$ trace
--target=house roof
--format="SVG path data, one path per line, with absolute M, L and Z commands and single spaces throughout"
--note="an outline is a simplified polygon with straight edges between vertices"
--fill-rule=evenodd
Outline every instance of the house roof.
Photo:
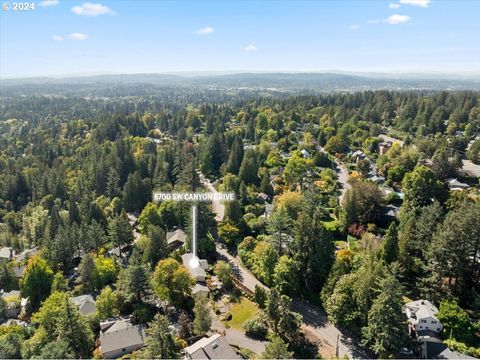
M 26 268 L 26 265 L 16 265 L 14 266 L 13 267 L 13 272 L 14 272 L 16 277 L 18 278 L 22 278 Z
M 468 184 L 464 183 L 461 182 L 454 178 L 447 180 L 449 188 L 468 188 L 469 186 Z
M 424 318 L 432 317 L 436 318 L 436 314 L 438 313 L 438 309 L 430 302 L 427 300 L 418 300 L 416 301 L 410 302 L 405 305 L 410 311 L 411 313 L 415 313 L 417 319 Z
M 30 257 L 34 255 L 38 252 L 38 248 L 36 247 L 30 249 L 26 249 L 19 254 L 15 256 L 17 262 L 18 261 L 23 261 Z
M 171 244 L 175 242 L 180 242 L 185 243 L 186 241 L 186 234 L 182 229 L 178 229 L 172 232 L 167 232 L 166 237 L 168 245 L 169 244 Z
M 12 290 L 9 292 L 4 292 L 2 289 L 1 296 L 1 297 L 5 299 L 7 298 L 14 297 L 18 297 L 20 300 L 20 291 L 18 290 Z
M 202 266 L 197 266 L 195 267 L 191 265 L 192 259 L 193 261 L 194 255 L 191 253 L 187 253 L 183 255 L 182 256 L 182 260 L 183 264 L 194 278 L 196 278 L 199 276 L 205 277 L 206 276 L 206 272 Z M 202 265 L 201 260 L 199 260 L 200 265 Z
M 124 320 L 118 320 L 104 332 L 100 334 L 101 349 L 102 353 L 106 353 L 128 347 L 135 346 L 144 346 L 144 331 L 142 327 L 133 325 Z
M 13 248 L 9 247 L 2 247 L 0 250 L 0 258 L 12 259 L 14 252 Z
M 224 337 L 219 334 L 215 334 L 207 338 L 203 338 L 188 347 L 184 349 L 187 354 L 193 359 L 240 359 L 240 356 L 237 355 L 230 346 Z
M 201 292 L 210 292 L 209 288 L 207 286 L 197 283 L 192 288 L 192 295 L 194 295 Z
M 96 312 L 96 305 L 95 301 L 91 295 L 87 294 L 86 295 L 82 295 L 74 297 L 71 297 L 70 300 L 78 307 L 79 311 L 82 315 L 88 315 L 92 314 Z

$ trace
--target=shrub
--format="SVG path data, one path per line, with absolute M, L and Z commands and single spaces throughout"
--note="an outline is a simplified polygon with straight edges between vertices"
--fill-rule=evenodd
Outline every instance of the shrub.
M 264 339 L 266 338 L 268 331 L 268 329 L 266 324 L 264 320 L 259 317 L 254 318 L 246 321 L 243 326 L 246 332 L 246 335 L 253 338 Z

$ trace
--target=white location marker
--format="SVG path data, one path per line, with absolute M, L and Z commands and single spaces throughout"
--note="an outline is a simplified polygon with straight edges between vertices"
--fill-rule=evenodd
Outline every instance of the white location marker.
M 196 222 L 197 214 L 197 207 L 194 203 L 194 205 L 192 205 L 192 244 L 191 242 L 192 248 L 192 252 L 193 256 L 191 260 L 190 261 L 190 265 L 193 267 L 198 267 L 199 265 L 199 260 L 197 254 L 197 231 L 196 227 L 197 221 Z

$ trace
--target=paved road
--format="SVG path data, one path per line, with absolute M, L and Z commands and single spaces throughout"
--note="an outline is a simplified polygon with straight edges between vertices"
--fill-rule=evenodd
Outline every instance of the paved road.
M 217 200 L 213 200 L 212 203 L 212 210 L 215 214 L 215 219 L 217 222 L 222 221 L 224 217 L 225 207 L 223 203 L 221 201 Z M 206 178 L 204 174 L 202 172 L 198 171 L 199 177 L 202 184 L 206 187 L 208 191 L 214 194 L 217 194 L 218 192 L 210 181 L 210 180 Z
M 212 316 L 212 329 L 215 330 L 213 333 L 217 332 L 226 334 L 224 335 L 229 344 L 236 345 L 240 347 L 248 349 L 258 354 L 259 354 L 265 351 L 265 346 L 267 343 L 267 341 L 263 341 L 247 337 L 243 332 L 233 328 L 226 328 L 224 324 L 218 320 L 217 320 L 216 316 Z
M 337 176 L 337 180 L 340 185 L 339 193 L 338 197 L 340 205 L 346 192 L 351 186 L 348 182 L 349 177 L 348 172 L 348 171 L 345 165 L 339 161 L 338 160 L 334 160 L 336 167 Z M 318 150 L 327 154 L 329 153 L 322 147 L 318 146 L 317 149 Z
M 480 177 L 480 165 L 477 165 L 472 162 L 473 161 L 467 160 L 462 160 L 462 166 L 461 170 L 471 175 L 478 177 Z
M 336 168 L 338 179 L 337 179 L 340 186 L 338 200 L 339 198 L 339 202 L 341 205 L 344 196 L 346 192 L 351 186 L 348 182 L 349 177 L 347 168 L 341 163 L 339 161 L 335 161 L 337 168 Z

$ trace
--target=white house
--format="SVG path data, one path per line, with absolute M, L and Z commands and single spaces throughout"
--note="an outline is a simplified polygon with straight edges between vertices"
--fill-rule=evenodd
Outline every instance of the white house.
M 182 260 L 183 264 L 187 269 L 191 275 L 196 281 L 205 282 L 206 274 L 205 270 L 208 268 L 208 263 L 204 260 L 198 260 L 198 258 L 196 263 L 195 260 L 195 256 L 191 253 L 187 253 L 182 256 Z
M 437 318 L 436 315 L 438 313 L 438 309 L 430 302 L 427 300 L 419 300 L 410 302 L 405 305 L 404 310 L 407 316 L 409 323 L 413 326 L 416 331 L 429 330 L 438 333 L 443 329 L 443 326 Z

